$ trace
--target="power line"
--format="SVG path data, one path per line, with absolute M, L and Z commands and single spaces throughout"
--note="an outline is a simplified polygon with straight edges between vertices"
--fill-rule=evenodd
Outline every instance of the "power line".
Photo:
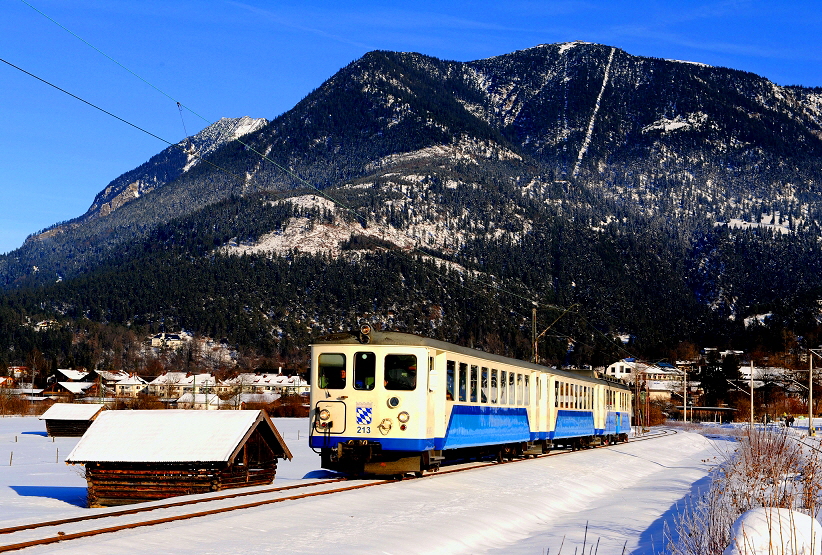
M 99 106 L 72 93 L 47 80 L 36 75 L 0 57 L 0 61 L 15 69 L 67 95 L 107 115 L 173 147 L 186 151 L 177 143 L 173 143 Z M 199 159 L 215 168 L 239 179 L 242 179 L 242 177 L 199 156 L 194 154 Z

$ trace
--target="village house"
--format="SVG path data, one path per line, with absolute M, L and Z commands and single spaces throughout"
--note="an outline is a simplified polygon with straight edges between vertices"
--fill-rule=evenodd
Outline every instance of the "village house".
M 143 379 L 136 375 L 130 375 L 114 384 L 115 393 L 117 397 L 124 397 L 135 398 L 142 394 L 145 394 L 148 390 L 147 382 Z
M 162 332 L 148 338 L 151 347 L 160 348 L 178 349 L 186 345 L 186 341 L 181 334 L 169 334 Z

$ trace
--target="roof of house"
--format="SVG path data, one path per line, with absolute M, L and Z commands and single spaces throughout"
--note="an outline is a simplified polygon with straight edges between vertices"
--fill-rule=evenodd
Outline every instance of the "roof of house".
M 186 372 L 167 372 L 155 378 L 155 379 L 150 382 L 151 385 L 175 385 L 179 383 L 186 378 Z
M 62 374 L 69 380 L 77 381 L 81 380 L 87 376 L 89 372 L 84 370 L 64 369 L 57 369 L 57 373 L 58 372 Z
M 89 389 L 94 386 L 94 382 L 58 382 L 58 384 L 73 394 L 83 394 Z
M 233 406 L 242 403 L 260 403 L 269 404 L 274 402 L 281 397 L 279 394 L 267 393 L 242 393 L 232 397 L 227 403 Z
M 185 410 L 130 410 L 126 411 L 106 411 L 96 419 L 66 459 L 70 463 L 101 462 L 181 463 L 194 462 L 226 462 L 232 460 L 256 426 L 269 427 L 280 445 L 285 458 L 291 459 L 292 455 L 268 416 L 259 410 L 217 411 Z
M 146 385 L 147 383 L 145 380 L 136 375 L 134 376 L 129 376 L 120 380 L 116 382 L 116 385 Z
M 91 420 L 104 409 L 104 406 L 99 404 L 75 403 L 56 403 L 44 412 L 39 418 L 41 420 Z
M 130 376 L 127 372 L 120 370 L 111 371 L 105 370 L 99 370 L 95 373 L 105 380 L 110 381 L 119 381 L 127 378 Z
M 177 402 L 183 404 L 189 403 L 198 404 L 202 404 L 219 405 L 224 404 L 216 394 L 208 394 L 200 393 L 196 394 L 186 393 L 178 398 Z

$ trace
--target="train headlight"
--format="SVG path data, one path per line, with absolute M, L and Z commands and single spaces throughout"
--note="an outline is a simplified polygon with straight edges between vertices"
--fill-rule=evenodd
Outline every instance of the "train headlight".
M 400 401 L 398 397 L 393 396 L 387 399 L 387 403 L 388 407 L 393 409 L 398 407 L 400 403 Z
M 402 411 L 404 412 L 399 413 L 397 417 L 398 421 L 404 424 L 408 422 L 410 418 L 410 416 L 408 412 Z
M 318 416 L 319 420 L 324 421 L 325 421 L 329 420 L 331 416 L 330 412 L 326 409 L 322 409 L 319 413 Z

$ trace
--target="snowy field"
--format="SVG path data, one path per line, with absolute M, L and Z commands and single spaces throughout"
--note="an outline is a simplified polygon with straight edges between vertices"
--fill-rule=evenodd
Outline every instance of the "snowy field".
M 519 554 L 572 553 L 582 547 L 587 522 L 587 546 L 598 543 L 598 554 L 650 554 L 664 551 L 663 531 L 688 495 L 707 484 L 707 475 L 731 444 L 728 440 L 681 432 L 657 439 L 498 466 L 256 508 L 26 550 L 22 553 L 105 554 L 211 554 L 316 553 L 343 554 L 468 553 Z M 33 417 L 0 418 L 0 527 L 102 510 L 84 508 L 85 484 L 81 467 L 68 466 L 62 462 L 77 442 L 77 438 L 47 438 L 44 423 Z M 275 486 L 327 476 L 319 467 L 319 457 L 306 446 L 306 419 L 273 419 L 295 457 L 279 464 Z

